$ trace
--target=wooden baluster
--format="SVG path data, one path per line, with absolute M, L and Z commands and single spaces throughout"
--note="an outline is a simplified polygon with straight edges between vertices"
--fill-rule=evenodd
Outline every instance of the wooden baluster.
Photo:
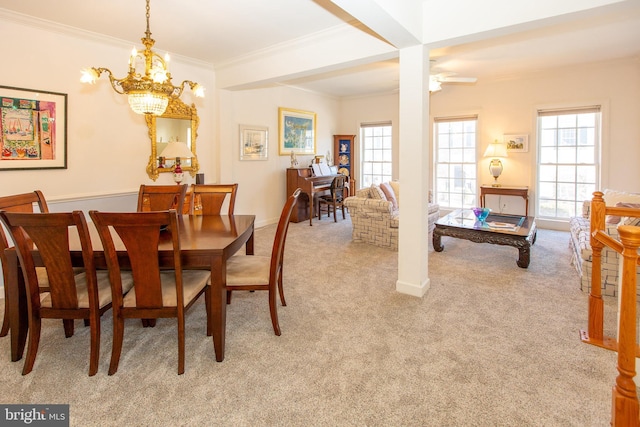
M 636 268 L 638 257 L 638 249 L 640 245 L 640 227 L 630 226 L 619 226 L 618 229 L 621 241 L 624 247 L 622 254 L 623 258 L 622 275 L 619 285 L 619 290 L 621 297 L 618 331 L 618 356 L 617 367 L 619 374 L 612 392 L 612 416 L 611 425 L 616 426 L 639 426 L 639 407 L 634 378 L 636 373 L 635 369 L 636 353 L 636 287 L 637 283 Z
M 601 277 L 601 255 L 604 245 L 593 237 L 594 233 L 599 230 L 604 230 L 605 226 L 605 211 L 606 207 L 602 192 L 593 192 L 590 213 L 590 243 L 592 251 L 592 274 L 591 287 L 589 296 L 588 315 L 588 339 L 602 343 L 603 338 L 604 306 L 601 291 L 602 282 Z

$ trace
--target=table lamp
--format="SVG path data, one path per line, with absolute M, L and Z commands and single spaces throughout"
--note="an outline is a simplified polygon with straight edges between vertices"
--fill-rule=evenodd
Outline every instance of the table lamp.
M 489 144 L 484 154 L 484 157 L 489 157 L 493 159 L 490 162 L 489 169 L 491 174 L 494 178 L 494 182 L 491 186 L 496 187 L 502 186 L 497 181 L 503 170 L 503 165 L 499 157 L 507 157 L 508 155 L 505 144 L 499 143 L 497 139 L 494 142 Z
M 160 157 L 167 159 L 175 159 L 174 176 L 174 181 L 178 184 L 182 183 L 183 178 L 183 174 L 181 166 L 181 158 L 190 158 L 194 157 L 194 155 L 184 142 L 176 141 L 171 141 L 167 145 L 160 155 Z

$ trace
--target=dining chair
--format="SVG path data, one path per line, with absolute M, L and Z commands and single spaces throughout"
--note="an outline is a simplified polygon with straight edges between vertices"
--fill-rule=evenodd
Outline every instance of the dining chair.
M 234 215 L 234 210 L 238 184 L 192 184 L 190 194 L 190 214 L 195 215 L 219 215 L 226 198 L 229 194 L 228 215 Z
M 210 316 L 210 287 L 206 286 L 211 274 L 209 270 L 182 270 L 180 251 L 180 232 L 176 210 L 149 212 L 125 212 L 111 213 L 92 210 L 89 213 L 98 231 L 103 247 L 110 275 L 113 298 L 113 343 L 109 375 L 115 374 L 118 368 L 123 342 L 125 318 L 151 319 L 166 318 L 177 318 L 178 328 L 178 374 L 184 373 L 185 365 L 185 312 L 191 307 L 201 294 L 205 292 L 208 328 Z M 118 250 L 126 249 L 134 283 L 133 289 L 125 295 L 121 292 L 120 273 L 122 268 L 118 255 Z M 159 246 L 160 242 L 171 242 L 172 269 L 160 271 L 159 260 Z M 116 247 L 111 230 L 116 233 L 123 246 Z
M 188 212 L 189 205 L 185 205 L 185 201 L 188 189 L 188 184 L 162 185 L 147 185 L 141 184 L 139 190 L 137 204 L 137 212 L 160 211 L 175 209 L 181 215 Z
M 25 283 L 28 309 L 28 347 L 22 375 L 32 372 L 39 345 L 42 318 L 62 319 L 66 338 L 74 335 L 74 319 L 88 319 L 90 330 L 90 353 L 89 376 L 95 375 L 98 369 L 100 345 L 100 316 L 111 307 L 111 291 L 107 271 L 96 272 L 93 250 L 85 216 L 81 211 L 62 213 L 21 213 L 1 211 L 0 218 L 8 230 L 15 245 Z M 77 274 L 73 267 L 73 260 L 69 245 L 71 229 L 76 230 L 80 240 L 82 251 L 83 273 Z M 34 256 L 35 248 L 48 276 L 49 292 L 41 292 Z M 127 292 L 134 285 L 131 276 L 125 274 L 121 279 L 123 292 Z
M 0 211 L 17 212 L 34 212 L 34 205 L 37 205 L 40 212 L 48 212 L 48 207 L 45 199 L 42 193 L 38 190 L 32 192 L 0 197 Z M 10 244 L 2 227 L 0 227 L 0 266 L 2 266 L 4 284 L 10 279 L 7 277 L 6 260 L 4 250 L 14 245 Z M 6 285 L 4 287 L 5 306 L 2 326 L 0 330 L 0 337 L 6 336 L 9 331 L 9 311 L 7 305 L 9 298 Z M 45 271 L 41 268 L 37 268 L 41 281 L 40 285 L 44 288 L 48 288 L 48 281 Z
M 244 255 L 233 256 L 226 261 L 226 274 L 227 302 L 231 303 L 231 292 L 235 290 L 245 290 L 249 291 L 264 290 L 268 291 L 268 296 L 271 318 L 274 331 L 277 336 L 281 335 L 277 312 L 276 292 L 279 292 L 280 299 L 283 306 L 286 306 L 283 289 L 283 258 L 286 238 L 292 212 L 301 192 L 299 187 L 287 199 L 280 216 L 270 256 Z
M 330 187 L 330 194 L 318 197 L 317 207 L 318 215 L 318 220 L 321 220 L 322 212 L 322 206 L 325 205 L 327 209 L 327 216 L 329 216 L 331 212 L 331 207 L 333 210 L 334 222 L 337 222 L 337 208 L 341 207 L 343 219 L 346 219 L 344 202 L 346 177 L 343 175 L 334 177 Z

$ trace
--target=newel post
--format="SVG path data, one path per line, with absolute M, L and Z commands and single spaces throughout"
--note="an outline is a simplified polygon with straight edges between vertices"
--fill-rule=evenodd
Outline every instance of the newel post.
M 619 374 L 616 379 L 616 383 L 612 391 L 612 418 L 611 422 L 613 426 L 637 426 L 639 422 L 639 407 L 634 378 L 636 373 L 635 369 L 636 343 L 636 288 L 637 282 L 636 269 L 640 244 L 640 227 L 630 226 L 619 226 L 618 231 L 624 248 L 622 254 L 623 258 L 622 273 L 619 290 L 621 297 L 618 331 L 618 356 L 617 367 Z

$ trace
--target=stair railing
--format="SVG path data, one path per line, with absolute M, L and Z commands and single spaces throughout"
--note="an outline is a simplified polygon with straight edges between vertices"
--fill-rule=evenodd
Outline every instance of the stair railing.
M 592 252 L 592 280 L 588 308 L 588 332 L 581 331 L 581 338 L 583 342 L 609 349 L 618 353 L 617 367 L 618 373 L 612 392 L 612 412 L 611 425 L 616 426 L 640 426 L 638 397 L 634 380 L 636 373 L 635 367 L 636 357 L 640 356 L 640 349 L 636 341 L 636 307 L 637 267 L 639 262 L 638 249 L 640 245 L 640 227 L 625 225 L 618 226 L 620 242 L 605 233 L 606 215 L 614 215 L 625 217 L 640 217 L 640 209 L 605 206 L 602 192 L 594 192 L 591 204 L 590 229 L 591 233 L 590 241 Z M 622 255 L 621 277 L 619 277 L 618 290 L 620 297 L 620 303 L 618 321 L 618 338 L 608 337 L 603 335 L 604 321 L 604 304 L 601 292 L 601 260 L 602 250 L 606 246 Z

